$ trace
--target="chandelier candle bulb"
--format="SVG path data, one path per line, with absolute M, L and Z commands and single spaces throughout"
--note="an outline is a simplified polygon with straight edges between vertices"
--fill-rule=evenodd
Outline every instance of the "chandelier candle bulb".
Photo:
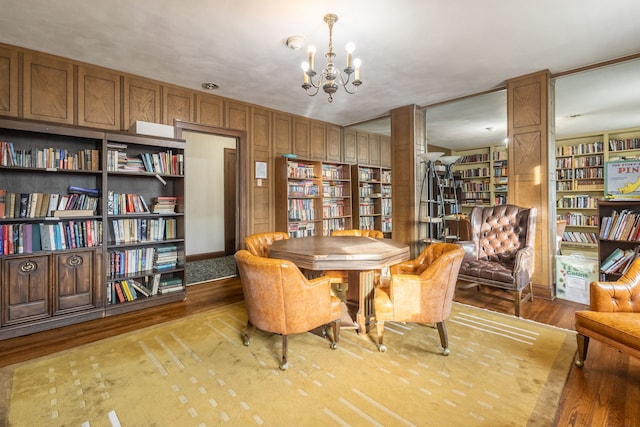
M 355 48 L 354 44 L 353 43 L 349 43 L 346 45 L 347 55 L 347 60 L 346 67 L 347 69 L 351 68 L 352 64 L 352 54 Z
M 309 46 L 308 51 L 308 64 L 309 62 L 308 69 L 310 70 L 314 70 L 314 57 L 316 50 L 314 46 Z
M 354 84 L 356 81 L 360 81 L 360 70 L 361 60 L 358 58 L 354 60 L 355 72 L 355 76 Z
M 303 62 L 301 67 L 303 71 L 303 83 L 304 85 L 308 85 L 309 81 L 309 77 L 307 73 L 307 72 L 309 68 L 309 64 L 307 62 Z

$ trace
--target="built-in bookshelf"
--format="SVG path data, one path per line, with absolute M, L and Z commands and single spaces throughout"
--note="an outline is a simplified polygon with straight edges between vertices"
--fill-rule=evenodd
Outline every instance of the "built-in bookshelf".
M 508 193 L 508 152 L 506 146 L 501 145 L 475 148 L 468 150 L 455 151 L 451 153 L 462 157 L 454 166 L 454 171 L 460 175 L 461 185 L 461 197 L 460 201 L 462 212 L 469 213 L 474 206 L 489 206 L 506 204 Z
M 354 196 L 353 199 L 353 221 L 356 228 L 367 230 L 379 230 L 389 236 L 392 230 L 391 211 L 392 202 L 391 185 L 391 169 L 376 166 L 364 165 L 351 165 L 351 176 Z
M 185 255 L 184 174 L 184 141 L 111 133 L 105 137 L 107 186 L 105 199 L 106 207 L 106 245 L 105 262 L 107 273 L 105 284 L 107 313 L 116 313 L 185 298 Z
M 126 133 L 110 133 L 77 127 L 61 126 L 16 119 L 0 119 L 0 339 L 22 335 L 102 317 L 113 312 L 133 310 L 184 298 L 184 173 L 170 170 L 148 172 L 140 169 L 111 168 L 107 163 L 112 144 L 116 144 L 132 158 L 141 158 L 141 152 L 160 154 L 172 149 L 176 157 L 172 160 L 177 168 L 184 150 L 184 141 L 135 135 Z M 157 273 L 163 279 L 181 282 L 181 289 L 171 296 L 144 294 L 132 284 L 149 285 Z M 166 246 L 172 246 L 177 254 L 177 261 L 170 269 L 159 271 L 156 264 L 145 263 L 151 249 L 157 251 Z M 110 256 L 117 251 L 127 251 L 121 262 L 129 267 L 144 258 L 146 270 L 114 275 Z M 178 207 L 170 214 L 152 213 L 153 200 L 158 197 L 176 197 Z M 127 289 L 128 298 L 119 303 L 111 288 L 115 282 L 126 282 L 134 289 Z M 157 229 L 160 220 L 164 220 L 173 237 L 161 236 Z M 137 259 L 133 253 L 147 251 Z M 123 234 L 115 237 L 114 226 Z M 114 214 L 114 203 L 120 210 Z M 145 224 L 152 228 L 143 230 Z M 111 198 L 117 194 L 117 201 Z
M 627 129 L 606 131 L 560 139 L 556 140 L 556 211 L 558 219 L 566 220 L 567 224 L 562 241 L 562 253 L 576 253 L 590 257 L 597 257 L 598 247 L 597 243 L 600 224 L 600 216 L 597 211 L 598 201 L 605 197 L 605 166 L 608 161 L 640 159 L 640 128 L 631 128 Z
M 336 162 L 325 162 L 285 157 L 276 158 L 276 230 L 288 232 L 291 237 L 300 237 L 330 235 L 332 231 L 339 229 L 352 229 L 352 191 L 350 165 Z
M 613 281 L 618 279 L 626 270 L 632 261 L 639 255 L 640 249 L 640 200 L 601 200 L 598 204 L 598 213 L 601 223 L 598 234 L 598 259 L 600 267 L 600 279 L 604 281 Z

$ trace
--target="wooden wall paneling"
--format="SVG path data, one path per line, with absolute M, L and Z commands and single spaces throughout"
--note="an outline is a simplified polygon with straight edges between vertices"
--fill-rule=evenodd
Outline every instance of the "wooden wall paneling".
M 280 113 L 277 112 L 273 114 L 273 122 L 274 120 L 273 129 L 274 135 L 273 139 L 274 151 L 274 157 L 278 157 L 284 154 L 292 153 L 292 116 L 288 114 Z
M 312 121 L 310 124 L 310 134 L 311 156 L 313 160 L 317 160 L 322 161 L 326 160 L 326 127 L 324 123 Z
M 518 206 L 537 207 L 537 215 L 534 251 L 535 253 L 533 281 L 535 290 L 546 289 L 545 295 L 535 295 L 547 298 L 553 298 L 553 258 L 555 254 L 547 248 L 555 248 L 555 218 L 551 217 L 549 194 L 555 180 L 554 171 L 550 167 L 549 157 L 555 143 L 549 128 L 549 117 L 553 116 L 553 92 L 549 70 L 539 72 L 509 80 L 507 84 L 507 95 L 510 172 L 509 177 L 509 202 Z
M 68 124 L 74 124 L 74 94 L 73 89 L 74 85 L 73 66 L 72 62 L 48 56 L 25 52 L 23 62 L 23 118 Z
M 100 68 L 83 65 L 78 65 L 77 85 L 78 97 L 77 105 L 78 115 L 78 125 L 83 126 L 112 130 L 121 130 L 121 76 L 117 73 L 108 71 Z
M 393 225 L 392 236 L 394 240 L 408 244 L 414 257 L 419 249 L 417 241 L 418 229 L 417 225 L 415 159 L 416 129 L 416 123 L 418 114 L 416 105 L 411 105 L 391 111 L 391 126 L 392 156 L 393 161 L 392 166 L 393 173 L 392 186 L 392 221 Z
M 351 129 L 343 129 L 342 148 L 342 153 L 343 157 L 342 161 L 353 164 L 357 163 L 357 134 L 355 130 Z
M 4 116 L 17 117 L 18 115 L 18 67 L 18 55 L 17 51 L 6 48 L 0 46 L 0 114 Z
M 161 118 L 161 95 L 160 84 L 149 80 L 126 76 L 124 77 L 123 104 L 123 112 L 124 120 L 123 125 L 123 130 L 127 130 L 132 127 L 136 121 L 142 121 L 156 123 L 162 123 Z
M 364 132 L 356 132 L 357 146 L 357 164 L 368 165 L 370 164 L 369 151 L 369 134 Z
M 369 134 L 368 138 L 369 158 L 369 164 L 376 166 L 381 166 L 381 153 L 380 136 L 376 134 Z
M 170 86 L 162 86 L 162 116 L 164 124 L 173 126 L 175 119 L 192 122 L 194 121 L 194 95 L 193 91 L 186 89 Z
M 270 231 L 274 231 L 274 220 L 273 216 L 274 212 L 270 207 L 275 203 L 274 197 L 275 165 L 271 152 L 272 124 L 273 124 L 272 113 L 268 110 L 257 108 L 251 108 L 251 126 L 250 139 L 252 143 L 251 155 L 252 159 L 251 184 L 252 191 L 251 198 L 251 205 L 254 207 L 250 213 L 250 229 L 253 233 Z M 267 162 L 267 179 L 257 180 L 255 176 L 255 161 Z
M 225 113 L 225 127 L 232 129 L 247 131 L 249 130 L 249 106 L 250 105 L 238 102 L 232 102 L 230 101 L 225 103 L 226 104 Z
M 341 128 L 335 125 L 327 124 L 326 127 L 326 160 L 331 161 L 335 161 L 339 162 L 342 161 L 341 138 Z
M 194 120 L 203 125 L 221 127 L 224 125 L 224 103 L 222 98 L 214 95 L 199 93 L 195 93 L 196 113 Z
M 380 135 L 380 165 L 383 167 L 392 167 L 392 158 L 391 141 L 390 137 L 385 135 Z
M 293 142 L 293 153 L 304 159 L 309 159 L 310 155 L 310 139 L 309 135 L 310 129 L 310 124 L 308 119 L 298 117 L 294 117 L 293 122 L 294 131 L 293 132 L 294 137 Z

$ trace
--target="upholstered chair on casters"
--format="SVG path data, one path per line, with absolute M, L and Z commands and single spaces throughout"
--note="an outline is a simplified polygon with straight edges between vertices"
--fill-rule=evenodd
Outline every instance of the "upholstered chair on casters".
M 622 277 L 616 281 L 608 282 L 591 282 L 590 287 L 590 309 L 575 312 L 575 327 L 577 334 L 577 352 L 576 365 L 582 368 L 586 359 L 590 337 L 636 358 L 640 358 L 640 259 L 636 259 Z
M 267 257 L 269 256 L 269 248 L 274 241 L 286 239 L 290 238 L 289 234 L 285 232 L 264 232 L 250 235 L 245 238 L 245 243 L 247 250 L 253 254 L 253 255 Z
M 248 250 L 240 250 L 234 255 L 238 266 L 248 318 L 248 322 L 243 334 L 243 344 L 249 346 L 251 332 L 254 327 L 264 331 L 282 335 L 282 354 L 280 369 L 287 370 L 287 336 L 308 331 L 322 327 L 332 324 L 333 339 L 329 347 L 336 349 L 339 338 L 341 310 L 340 300 L 330 294 L 330 281 L 326 276 L 309 280 L 302 274 L 296 265 L 289 261 L 252 255 Z
M 429 324 L 435 323 L 439 333 L 443 355 L 449 355 L 448 340 L 445 324 L 450 315 L 459 270 L 465 251 L 458 245 L 450 243 L 433 243 L 425 248 L 419 256 L 413 260 L 397 264 L 391 267 L 391 275 L 387 286 L 386 280 L 381 280 L 380 284 L 375 290 L 374 302 L 376 326 L 378 338 L 378 349 L 382 352 L 386 351 L 386 347 L 383 343 L 384 321 L 412 322 Z

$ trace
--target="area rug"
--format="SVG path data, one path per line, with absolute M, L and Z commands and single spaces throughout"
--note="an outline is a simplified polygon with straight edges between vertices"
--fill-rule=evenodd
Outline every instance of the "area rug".
M 186 284 L 191 285 L 214 280 L 237 276 L 237 269 L 235 259 L 233 255 L 226 256 L 187 262 L 186 273 Z
M 241 331 L 246 321 L 244 303 L 229 306 L 111 338 L 0 370 L 1 378 L 10 378 L 11 395 L 6 414 L 10 426 L 212 426 L 216 425 L 251 426 L 370 426 L 547 426 L 551 424 L 575 351 L 575 336 L 573 332 L 455 303 L 453 315 L 447 324 L 451 353 L 448 357 L 441 354 L 437 330 L 428 325 L 388 323 L 385 333 L 386 353 L 377 352 L 374 332 L 359 337 L 353 330 L 343 330 L 337 350 L 331 350 L 327 339 L 310 332 L 289 336 L 289 370 L 278 370 L 281 347 L 281 337 L 257 331 L 248 347 L 242 345 Z

